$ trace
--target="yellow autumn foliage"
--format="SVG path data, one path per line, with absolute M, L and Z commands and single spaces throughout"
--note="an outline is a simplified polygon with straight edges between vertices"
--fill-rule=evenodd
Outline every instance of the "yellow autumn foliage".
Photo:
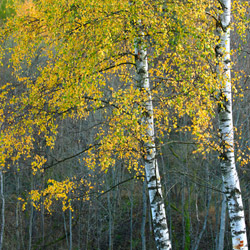
M 171 132 L 191 132 L 200 152 L 213 148 L 218 150 L 218 144 L 212 131 L 212 121 L 215 114 L 215 109 L 220 101 L 216 99 L 219 87 L 215 75 L 216 58 L 214 48 L 218 42 L 215 33 L 216 14 L 215 10 L 220 4 L 216 1 L 161 1 L 137 0 L 132 3 L 122 0 L 103 0 L 99 1 L 85 0 L 27 0 L 25 1 L 15 1 L 15 15 L 7 20 L 0 32 L 1 42 L 1 56 L 7 49 L 10 55 L 13 74 L 20 84 L 21 88 L 13 82 L 0 87 L 0 122 L 5 124 L 0 136 L 1 152 L 0 166 L 5 166 L 8 158 L 15 162 L 22 157 L 32 158 L 31 165 L 34 173 L 42 169 L 46 161 L 44 157 L 37 155 L 32 155 L 36 134 L 46 139 L 46 146 L 53 148 L 58 130 L 57 120 L 66 118 L 79 119 L 87 119 L 90 113 L 101 109 L 105 122 L 96 136 L 97 147 L 91 147 L 84 157 L 85 164 L 90 168 L 100 167 L 102 171 L 115 166 L 117 161 L 124 161 L 130 170 L 142 173 L 143 169 L 138 162 L 145 150 L 143 146 L 153 140 L 145 135 L 146 125 L 140 122 L 145 109 L 142 104 L 147 101 L 148 95 L 135 86 L 135 65 L 134 42 L 138 35 L 139 20 L 146 38 L 145 46 L 148 50 L 149 76 L 152 86 L 155 124 L 158 138 L 167 138 Z M 48 187 L 41 191 L 30 192 L 34 204 L 45 196 L 45 206 L 49 210 L 53 199 L 62 201 L 63 209 L 70 208 L 69 193 L 76 188 L 74 181 L 67 180 L 60 182 L 49 180 Z M 242 26 L 238 33 L 243 34 L 248 21 L 243 18 L 246 14 L 247 3 L 235 2 L 234 9 L 240 11 L 241 15 L 236 21 Z M 181 121 L 184 117 L 189 121 L 189 125 L 182 126 Z M 115 77 L 116 83 L 110 86 Z

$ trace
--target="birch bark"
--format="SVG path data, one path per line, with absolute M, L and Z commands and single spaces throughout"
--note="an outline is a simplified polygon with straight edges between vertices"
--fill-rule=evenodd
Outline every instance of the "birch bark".
M 145 145 L 146 150 L 146 154 L 144 155 L 145 165 L 145 170 L 148 189 L 149 195 L 150 206 L 151 210 L 154 234 L 157 249 L 166 250 L 171 250 L 171 245 L 167 223 L 165 209 L 164 201 L 162 193 L 162 189 L 160 179 L 158 164 L 156 157 L 156 150 L 154 140 L 155 135 L 154 132 L 153 107 L 150 89 L 148 69 L 147 52 L 146 48 L 144 47 L 143 34 L 142 32 L 138 37 L 135 42 L 135 54 L 136 72 L 137 84 L 141 91 L 146 92 L 147 96 L 147 100 L 144 104 L 145 111 L 146 111 L 142 119 L 142 123 L 147 124 L 147 129 L 146 134 L 147 138 L 151 141 Z
M 221 147 L 220 162 L 222 175 L 227 203 L 229 216 L 232 239 L 232 245 L 233 249 L 237 249 L 244 250 L 248 249 L 244 213 L 239 180 L 235 165 L 234 142 L 232 108 L 231 87 L 230 56 L 230 32 L 231 10 L 231 0 L 220 0 L 222 11 L 219 18 L 219 24 L 217 30 L 220 38 L 220 42 L 215 48 L 218 60 L 218 77 L 220 81 L 221 89 L 221 94 L 222 104 L 219 108 L 219 130 L 221 138 Z

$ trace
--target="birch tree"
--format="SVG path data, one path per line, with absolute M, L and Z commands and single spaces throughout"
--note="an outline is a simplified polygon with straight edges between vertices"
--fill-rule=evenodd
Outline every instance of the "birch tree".
M 244 212 L 239 179 L 236 169 L 235 161 L 234 146 L 233 117 L 232 112 L 231 74 L 230 57 L 231 52 L 230 49 L 230 33 L 231 11 L 231 0 L 222 0 L 220 3 L 222 11 L 219 17 L 217 31 L 221 42 L 216 47 L 216 53 L 218 61 L 218 79 L 220 83 L 221 89 L 220 95 L 221 99 L 221 104 L 219 107 L 219 132 L 221 141 L 220 158 L 220 162 L 224 188 L 224 192 L 226 196 L 232 239 L 232 243 L 233 249 L 239 249 L 244 250 L 248 249 Z
M 158 249 L 167 250 L 171 250 L 171 245 L 168 228 L 164 202 L 157 159 L 156 156 L 155 136 L 154 127 L 153 106 L 150 87 L 148 70 L 147 51 L 144 40 L 144 35 L 141 31 L 135 41 L 135 52 L 136 74 L 137 74 L 136 78 L 137 84 L 140 90 L 146 93 L 147 98 L 144 104 L 145 111 L 142 120 L 142 122 L 146 124 L 147 127 L 145 136 L 149 138 L 149 142 L 144 145 L 146 152 L 144 156 L 144 160 L 146 177 L 148 188 L 149 197 L 152 216 L 153 227 L 156 245 Z
M 156 155 L 155 130 L 159 139 L 168 136 L 170 132 L 191 132 L 193 137 L 199 142 L 200 152 L 204 152 L 214 139 L 211 134 L 211 121 L 214 114 L 215 103 L 211 97 L 218 87 L 210 68 L 214 63 L 214 31 L 211 27 L 215 21 L 206 17 L 206 10 L 213 1 L 183 1 L 165 2 L 163 11 L 162 1 L 137 1 L 131 6 L 128 1 L 118 1 L 104 0 L 100 1 L 64 0 L 47 1 L 47 0 L 19 2 L 15 9 L 17 15 L 9 19 L 1 34 L 1 38 L 14 41 L 15 46 L 10 49 L 14 74 L 21 85 L 20 95 L 11 96 L 11 89 L 17 87 L 11 84 L 4 86 L 0 95 L 2 101 L 0 111 L 4 114 L 2 118 L 7 127 L 0 139 L 4 149 L 0 159 L 3 166 L 10 158 L 14 162 L 22 157 L 30 159 L 35 132 L 46 139 L 46 147 L 53 148 L 57 131 L 57 119 L 87 119 L 90 113 L 100 111 L 105 121 L 98 128 L 98 134 L 93 138 L 94 143 L 78 154 L 81 158 L 81 164 L 105 174 L 109 169 L 119 167 L 118 161 L 122 162 L 126 168 L 136 176 L 145 172 L 139 161 L 143 158 L 148 185 L 155 235 L 158 249 L 171 249 Z M 45 208 L 49 211 L 52 201 L 62 200 L 64 210 L 70 207 L 69 193 L 74 193 L 77 198 L 77 191 L 85 185 L 84 178 L 79 185 L 75 184 L 77 178 L 67 178 L 63 181 L 48 180 L 48 187 L 41 191 L 35 190 L 29 194 L 36 205 L 44 198 Z M 42 171 L 47 159 L 36 154 L 31 165 L 34 172 Z M 29 71 L 24 69 L 26 65 L 32 66 L 34 59 L 42 56 L 45 62 L 34 66 L 37 72 L 32 75 L 24 74 Z M 179 121 L 182 117 L 187 117 L 189 124 L 181 128 Z M 135 28 L 137 21 L 142 19 L 143 34 Z M 119 79 L 112 87 L 110 83 L 113 77 Z M 154 88 L 150 89 L 149 78 Z

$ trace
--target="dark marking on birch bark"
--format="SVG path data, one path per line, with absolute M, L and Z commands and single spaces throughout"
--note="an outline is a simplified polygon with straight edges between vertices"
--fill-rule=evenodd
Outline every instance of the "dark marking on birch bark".
M 241 193 L 239 189 L 235 188 L 231 190 L 229 194 L 229 198 L 235 198 L 236 195 L 241 195 Z
M 153 187 L 148 187 L 148 190 L 158 190 L 159 186 L 155 186 Z
M 239 221 L 244 217 L 241 216 L 235 216 L 229 219 L 230 223 L 234 224 L 234 222 Z
M 167 224 L 166 227 L 166 228 L 158 223 L 154 223 L 154 225 L 157 229 L 158 226 L 159 230 L 155 230 L 155 237 L 156 235 L 159 239 L 163 236 L 162 235 L 160 231 L 161 229 L 165 229 L 167 228 Z M 157 249 L 160 250 L 166 247 L 169 247 L 169 245 L 165 244 L 166 243 L 159 240 L 156 241 L 158 242 L 157 245 L 158 246 Z M 173 249 L 171 248 L 169 248 L 169 250 Z
M 244 234 L 246 232 L 244 231 L 238 231 L 233 233 L 236 235 Z
M 158 203 L 158 206 L 162 204 L 163 202 L 162 196 L 161 195 L 158 190 L 158 188 L 157 186 L 157 190 L 154 196 L 152 203 Z M 158 209 L 159 211 L 159 206 Z
M 152 176 L 149 180 L 148 183 L 153 182 L 151 181 L 156 181 L 157 180 L 156 176 Z

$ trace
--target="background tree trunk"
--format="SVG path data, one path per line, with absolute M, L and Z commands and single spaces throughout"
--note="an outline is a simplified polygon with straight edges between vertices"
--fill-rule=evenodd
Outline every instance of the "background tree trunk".
M 144 180 L 143 183 L 143 189 L 142 206 L 142 214 L 141 231 L 141 236 L 142 246 L 142 250 L 146 250 L 146 240 L 145 229 L 146 221 L 147 207 L 147 203 L 146 186 L 146 180 Z
M 226 197 L 223 193 L 223 198 L 221 206 L 221 210 L 220 223 L 220 228 L 219 232 L 218 245 L 217 250 L 224 249 L 224 239 L 225 233 L 226 217 Z M 224 188 L 223 189 L 224 191 Z
M 4 232 L 5 224 L 5 205 L 4 188 L 4 182 L 3 173 L 1 169 L 0 174 L 0 183 L 1 191 L 0 189 L 1 195 L 2 204 L 1 215 L 1 225 L 0 242 L 0 250 L 3 249 Z

